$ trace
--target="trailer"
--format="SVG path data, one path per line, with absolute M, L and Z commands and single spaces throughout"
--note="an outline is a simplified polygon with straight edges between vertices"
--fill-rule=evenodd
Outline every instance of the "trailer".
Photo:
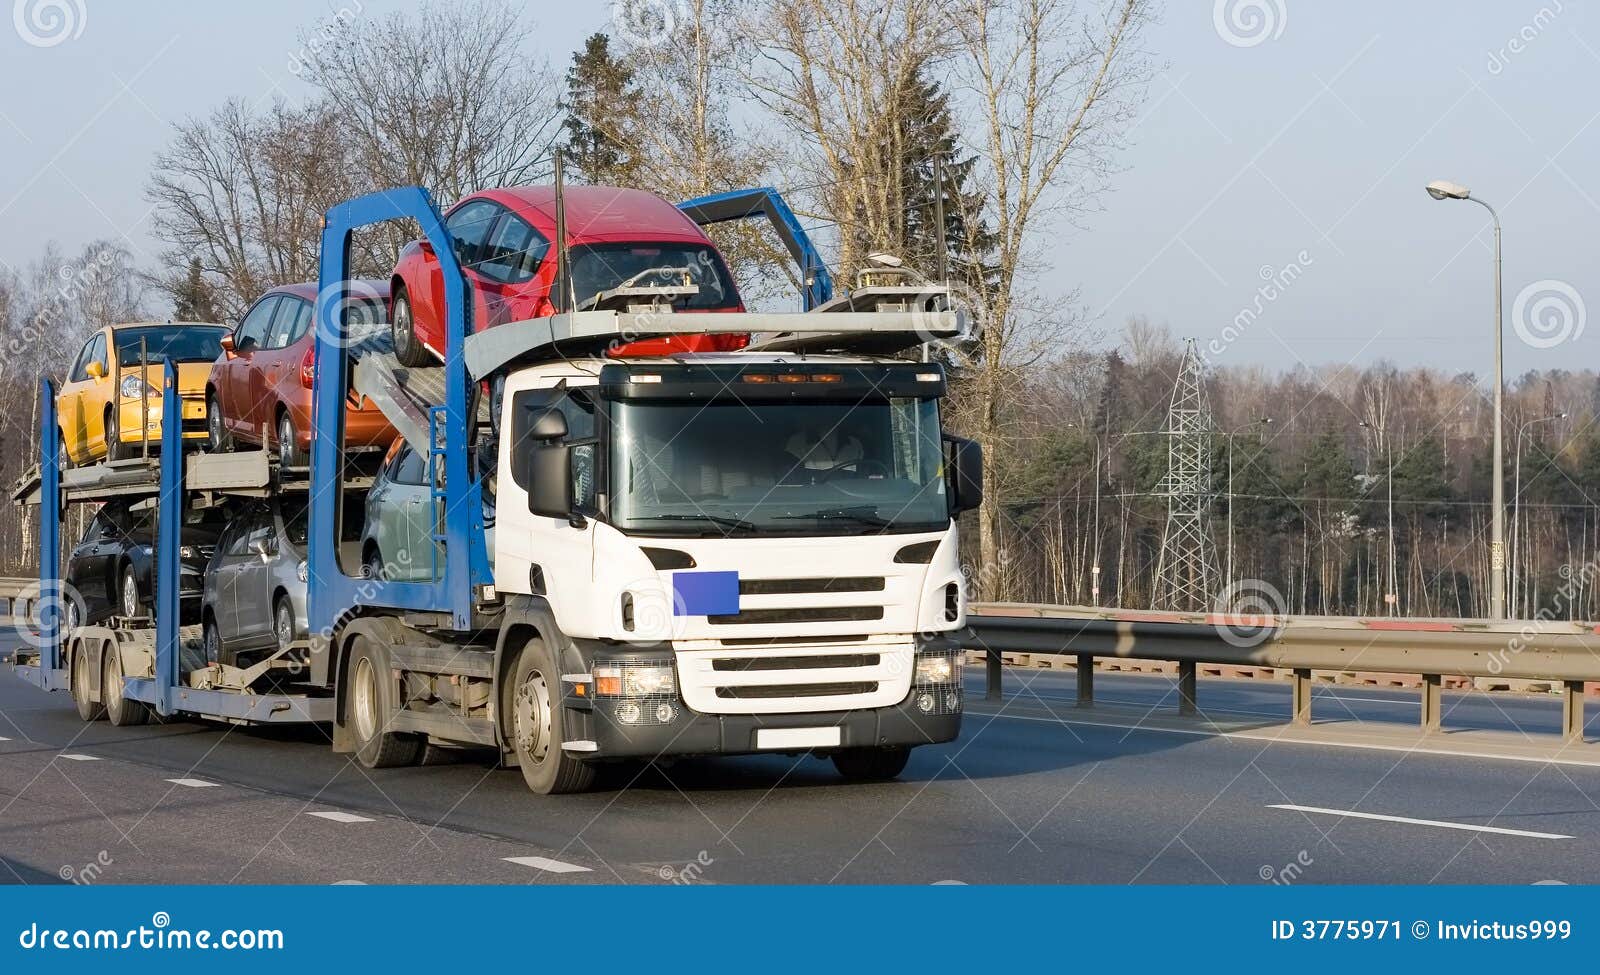
M 176 424 L 164 426 L 160 464 L 58 471 L 53 387 L 44 381 L 39 475 L 22 493 L 39 500 L 41 552 L 57 552 L 64 505 L 142 492 L 159 506 L 153 615 L 59 633 L 60 613 L 41 613 L 39 651 L 18 657 L 21 676 L 44 689 L 71 689 L 82 717 L 135 725 L 154 716 L 186 715 L 238 723 L 331 722 L 333 747 L 374 768 L 416 763 L 426 744 L 491 748 L 540 794 L 585 789 L 601 762 L 770 752 L 828 757 L 847 778 L 896 776 L 914 746 L 951 740 L 959 733 L 965 597 L 954 517 L 982 499 L 981 451 L 942 429 L 943 368 L 907 355 L 929 341 L 960 341 L 967 321 L 937 285 L 865 286 L 838 300 L 813 247 L 770 189 L 683 205 L 704 222 L 767 215 L 802 263 L 806 312 L 769 314 L 680 312 L 684 287 L 625 288 L 577 311 L 470 332 L 471 298 L 439 211 L 420 187 L 379 192 L 337 205 L 326 215 L 315 317 L 314 440 L 308 471 L 280 470 L 262 454 L 185 454 Z M 308 499 L 308 639 L 246 668 L 222 666 L 197 653 L 195 634 L 179 625 L 179 535 L 189 507 L 292 492 Z M 371 224 L 409 218 L 420 224 L 441 262 L 448 316 L 443 364 L 404 369 L 381 343 L 344 327 L 350 235 Z M 355 396 L 375 402 L 426 463 L 435 565 L 425 581 L 393 581 L 337 542 L 370 477 L 345 462 L 345 402 Z M 640 338 L 752 332 L 767 336 L 744 351 L 640 357 L 612 354 Z M 53 558 L 41 558 L 40 593 L 62 593 Z M 176 374 L 167 364 L 164 415 L 176 415 Z

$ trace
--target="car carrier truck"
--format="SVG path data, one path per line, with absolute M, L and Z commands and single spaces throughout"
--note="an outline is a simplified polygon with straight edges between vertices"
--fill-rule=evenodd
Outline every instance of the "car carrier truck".
M 42 618 L 38 651 L 16 658 L 22 676 L 45 689 L 70 689 L 84 718 L 136 724 L 157 713 L 245 723 L 331 722 L 335 747 L 373 768 L 418 762 L 426 744 L 491 747 L 540 794 L 582 790 L 605 761 L 775 752 L 829 757 L 846 778 L 892 778 L 914 747 L 956 738 L 962 713 L 961 666 L 966 607 L 955 517 L 981 500 L 981 451 L 941 428 L 944 369 L 910 354 L 925 342 L 961 339 L 966 321 L 942 288 L 913 283 L 869 284 L 839 298 L 800 228 L 772 190 L 726 195 L 683 205 L 702 223 L 765 212 L 802 264 L 803 313 L 687 313 L 669 273 L 565 306 L 559 314 L 469 334 L 469 295 L 439 213 L 423 189 L 403 187 L 344 202 L 326 214 L 316 315 L 315 440 L 307 469 L 285 469 L 265 453 L 187 454 L 169 425 L 159 465 L 144 459 L 59 471 L 51 385 L 44 381 L 40 473 L 25 493 L 40 500 Z M 309 639 L 242 669 L 207 660 L 178 616 L 179 529 L 187 510 L 233 497 L 295 493 L 308 503 Z M 404 582 L 364 577 L 362 555 L 339 543 L 371 477 L 346 461 L 342 426 L 350 397 L 371 399 L 426 459 L 434 516 L 432 579 Z M 359 227 L 403 217 L 417 220 L 443 263 L 449 323 L 443 364 L 405 369 L 380 340 L 345 328 L 349 239 Z M 65 505 L 142 492 L 160 507 L 153 615 L 59 632 L 63 595 L 54 560 Z M 626 346 L 644 338 L 738 332 L 757 336 L 741 351 L 633 357 Z M 168 367 L 165 410 L 173 416 L 177 391 Z

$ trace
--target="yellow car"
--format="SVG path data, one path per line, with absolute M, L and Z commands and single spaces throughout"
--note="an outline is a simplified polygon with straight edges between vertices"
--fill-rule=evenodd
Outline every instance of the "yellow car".
M 77 356 L 57 397 L 57 413 L 62 439 L 62 460 L 72 465 L 137 456 L 146 433 L 152 450 L 159 449 L 162 426 L 162 359 L 171 358 L 177 367 L 179 391 L 182 401 L 182 434 L 185 439 L 203 440 L 207 434 L 204 392 L 212 362 L 222 353 L 221 339 L 229 330 L 223 325 L 184 323 L 159 324 L 142 323 L 108 326 L 91 335 Z

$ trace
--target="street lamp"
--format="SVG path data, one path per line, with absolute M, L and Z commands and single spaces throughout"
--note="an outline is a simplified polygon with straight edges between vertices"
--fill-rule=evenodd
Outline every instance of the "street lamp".
M 1234 514 L 1233 455 L 1234 439 L 1237 434 L 1252 427 L 1273 424 L 1273 419 L 1269 417 L 1261 417 L 1242 427 L 1225 433 L 1227 444 L 1227 531 L 1226 578 L 1229 586 L 1235 581 L 1234 572 L 1234 535 L 1233 528 Z
M 1427 183 L 1426 190 L 1434 200 L 1469 200 L 1485 207 L 1491 215 L 1494 231 L 1494 332 L 1495 354 L 1494 362 L 1493 503 L 1491 526 L 1491 573 L 1490 618 L 1505 619 L 1506 579 L 1504 537 L 1503 459 L 1502 431 L 1503 407 L 1502 275 L 1501 226 L 1497 212 L 1487 203 L 1471 195 L 1466 187 L 1443 179 Z
M 1566 418 L 1569 414 L 1563 412 L 1553 415 L 1531 419 L 1520 425 L 1515 439 L 1514 486 L 1512 505 L 1512 533 L 1511 583 L 1510 590 L 1513 599 L 1517 599 L 1521 574 L 1520 569 L 1521 534 L 1520 511 L 1520 472 L 1522 452 L 1522 436 L 1528 428 L 1537 424 Z

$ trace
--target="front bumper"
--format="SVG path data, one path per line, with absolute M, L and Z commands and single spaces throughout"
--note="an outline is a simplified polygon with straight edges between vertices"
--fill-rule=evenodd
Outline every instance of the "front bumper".
M 151 446 L 159 449 L 162 432 L 163 405 L 160 398 L 152 397 L 143 411 L 138 399 L 123 399 L 119 401 L 117 430 L 119 443 L 128 444 L 142 443 L 141 422 L 145 424 Z M 182 438 L 187 440 L 207 437 L 205 404 L 202 397 L 185 395 L 180 399 Z
M 961 681 L 942 685 L 913 685 L 905 699 L 891 706 L 830 712 L 759 714 L 709 714 L 692 711 L 677 697 L 639 702 L 646 719 L 630 724 L 620 719 L 617 711 L 631 701 L 626 698 L 595 698 L 578 693 L 575 682 L 562 682 L 568 741 L 592 742 L 581 755 L 589 759 L 710 755 L 735 755 L 794 752 L 796 748 L 759 748 L 758 733 L 764 730 L 839 728 L 838 744 L 806 751 L 832 752 L 839 749 L 923 745 L 952 741 L 959 735 L 963 706 Z M 588 663 L 660 657 L 660 651 L 627 652 L 616 646 L 589 644 L 582 652 Z M 919 639 L 918 653 L 959 653 L 959 643 L 951 636 Z M 664 703 L 670 705 L 671 720 L 654 720 L 652 712 Z M 922 706 L 926 695 L 936 700 L 931 712 Z

